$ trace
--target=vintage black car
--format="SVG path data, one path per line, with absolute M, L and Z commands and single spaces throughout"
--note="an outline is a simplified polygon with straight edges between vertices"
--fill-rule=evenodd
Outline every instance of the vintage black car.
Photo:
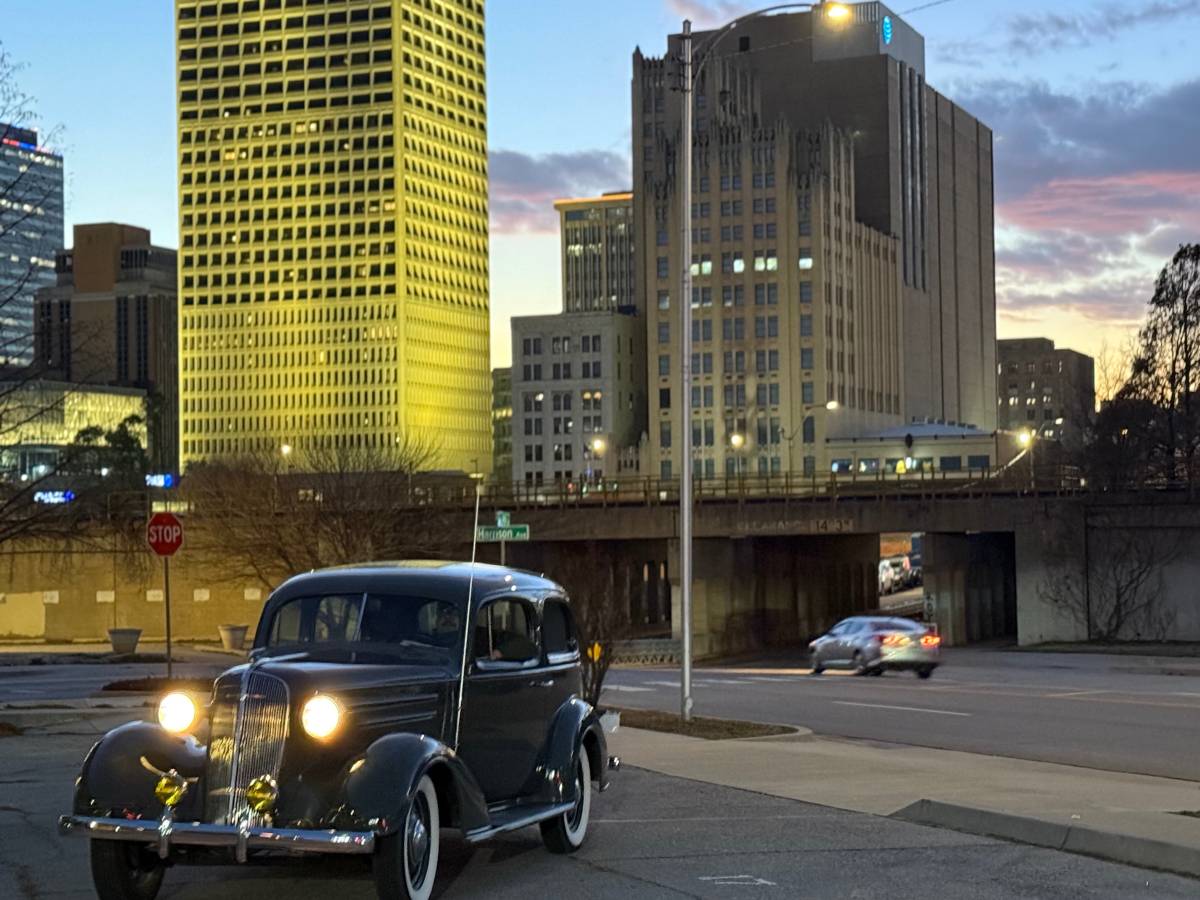
M 444 563 L 395 563 L 327 569 L 291 578 L 265 604 L 249 660 L 217 677 L 207 708 L 182 693 L 169 694 L 159 703 L 158 724 L 137 721 L 112 730 L 87 754 L 77 784 L 73 814 L 60 818 L 60 832 L 89 837 L 94 885 L 101 900 L 152 900 L 170 864 L 270 860 L 282 854 L 359 854 L 371 856 L 378 894 L 385 898 L 429 898 L 436 877 L 440 828 L 456 828 L 471 843 L 537 823 L 550 851 L 569 854 L 581 845 L 587 832 L 593 781 L 602 792 L 617 761 L 608 757 L 604 733 L 594 709 L 580 697 L 580 651 L 569 601 L 559 584 L 528 573 L 494 566 Z

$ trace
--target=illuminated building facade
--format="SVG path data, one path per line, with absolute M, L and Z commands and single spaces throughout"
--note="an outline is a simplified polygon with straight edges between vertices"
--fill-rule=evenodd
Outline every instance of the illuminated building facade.
M 439 446 L 438 467 L 472 471 L 475 459 L 491 459 L 491 380 L 489 360 L 486 115 L 483 0 L 177 0 L 180 197 L 181 453 L 183 462 L 294 447 L 301 461 L 306 448 L 336 445 L 384 452 L 406 435 Z
M 0 122 L 0 364 L 28 365 L 33 357 L 33 307 L 35 294 L 40 288 L 55 285 L 55 256 L 63 241 L 64 213 L 63 158 L 39 145 L 38 131 Z
M 931 420 L 989 431 L 995 426 L 995 302 L 992 134 L 988 128 L 926 84 L 923 37 L 882 3 L 850 3 L 839 17 L 815 11 L 762 16 L 739 24 L 709 56 L 696 84 L 692 209 L 681 210 L 678 170 L 683 108 L 678 83 L 679 35 L 670 36 L 664 58 L 634 54 L 632 135 L 638 287 L 647 316 L 651 472 L 674 478 L 690 440 L 697 476 L 830 473 L 829 440 L 878 434 L 907 422 Z M 680 302 L 692 303 L 693 422 L 685 424 L 680 413 Z M 693 230 L 693 297 L 679 298 L 683 223 Z M 695 39 L 701 48 L 713 35 L 700 32 Z

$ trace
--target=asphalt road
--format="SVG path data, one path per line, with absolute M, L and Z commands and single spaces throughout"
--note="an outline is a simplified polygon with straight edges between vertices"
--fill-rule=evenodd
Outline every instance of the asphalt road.
M 949 749 L 1200 781 L 1200 668 L 1193 669 L 1197 677 L 1147 673 L 1159 668 L 1183 670 L 1183 661 L 1163 660 L 1161 667 L 1144 659 L 1093 655 L 964 650 L 944 652 L 944 664 L 929 681 L 921 682 L 910 674 L 890 673 L 878 678 L 858 678 L 838 673 L 816 677 L 782 659 L 696 671 L 693 694 L 696 714 L 804 725 L 823 735 Z M 614 706 L 677 710 L 679 706 L 678 669 L 613 669 L 607 677 L 605 702 Z
M 165 664 L 155 663 L 109 664 L 66 664 L 57 663 L 42 665 L 0 665 L 0 703 L 86 698 L 97 692 L 107 683 L 118 680 L 165 676 Z M 236 661 L 226 657 L 212 657 L 205 661 L 176 663 L 173 668 L 176 677 L 213 678 Z
M 526 829 L 471 849 L 445 831 L 437 895 L 448 900 L 477 897 L 654 898 L 777 898 L 926 900 L 931 896 L 970 900 L 1014 900 L 1018 898 L 1087 897 L 1091 900 L 1167 900 L 1196 897 L 1197 882 L 1043 849 L 1014 845 L 916 825 L 624 769 L 610 792 L 596 798 L 588 841 L 575 857 L 554 857 L 543 849 L 536 829 Z M 28 735 L 0 740 L 0 897 L 24 900 L 93 897 L 85 840 L 60 838 L 53 827 L 58 813 L 68 808 L 76 768 L 95 735 Z M 250 900 L 325 900 L 369 900 L 375 893 L 365 861 L 325 859 L 282 867 L 181 867 L 170 870 L 160 897 L 176 900 L 212 900 L 232 896 Z

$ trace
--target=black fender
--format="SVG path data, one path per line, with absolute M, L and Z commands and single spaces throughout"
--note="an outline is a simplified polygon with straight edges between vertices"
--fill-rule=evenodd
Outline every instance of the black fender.
M 75 815 L 101 815 L 133 813 L 141 817 L 158 818 L 163 804 L 155 798 L 154 789 L 160 777 L 157 773 L 174 769 L 186 778 L 195 779 L 176 811 L 181 818 L 200 819 L 203 805 L 201 786 L 205 767 L 206 751 L 193 737 L 169 733 L 158 725 L 146 722 L 131 722 L 109 731 L 91 750 L 85 758 L 76 787 L 73 807 Z
M 401 827 L 404 815 L 422 777 L 429 773 L 437 792 L 443 824 L 467 832 L 489 826 L 490 820 L 484 794 L 471 772 L 453 750 L 433 737 L 412 733 L 398 733 L 385 736 L 372 743 L 363 754 L 348 765 L 341 792 L 344 799 L 343 814 L 358 825 L 382 834 L 391 834 Z
M 576 754 L 581 746 L 587 752 L 592 776 L 602 791 L 608 787 L 607 744 L 598 714 L 590 704 L 576 696 L 565 701 L 555 713 L 531 781 L 522 793 L 531 797 L 536 802 L 559 804 L 575 800 L 574 779 L 571 775 L 575 767 Z

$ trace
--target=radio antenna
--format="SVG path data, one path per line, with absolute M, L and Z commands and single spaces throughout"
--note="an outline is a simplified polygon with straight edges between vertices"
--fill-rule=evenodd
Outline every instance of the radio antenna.
M 473 634 L 472 621 L 473 588 L 477 553 L 480 507 L 482 484 L 479 480 L 474 480 L 475 496 L 474 525 L 472 535 L 472 546 L 466 612 L 464 617 L 462 654 L 461 659 L 459 689 L 458 693 L 453 747 L 457 750 L 460 738 L 461 720 L 465 697 L 465 687 L 470 639 Z

